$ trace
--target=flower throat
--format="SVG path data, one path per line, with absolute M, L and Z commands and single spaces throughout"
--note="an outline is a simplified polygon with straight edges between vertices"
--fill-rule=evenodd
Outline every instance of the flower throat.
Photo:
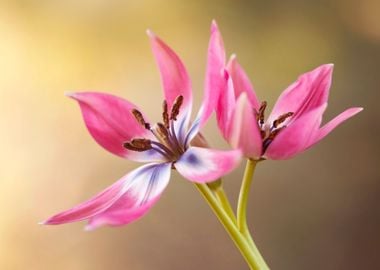
M 157 141 L 144 138 L 134 138 L 130 141 L 124 142 L 123 146 L 127 149 L 133 151 L 141 152 L 153 149 L 161 154 L 171 161 L 177 160 L 186 150 L 186 146 L 180 144 L 174 127 L 174 123 L 177 119 L 184 99 L 182 95 L 178 95 L 174 101 L 169 115 L 167 101 L 164 99 L 163 106 L 162 118 L 163 122 L 159 122 L 152 126 L 147 122 L 145 120 L 141 112 L 136 109 L 132 109 L 132 113 L 139 124 L 152 133 L 157 140 Z
M 260 106 L 259 110 L 254 109 L 255 116 L 259 126 L 262 139 L 263 139 L 262 148 L 262 154 L 264 154 L 270 144 L 274 139 L 283 129 L 287 127 L 286 125 L 281 125 L 289 118 L 294 115 L 294 112 L 288 112 L 281 115 L 275 120 L 272 122 L 271 126 L 269 126 L 265 125 L 265 110 L 267 106 L 267 102 L 263 101 Z

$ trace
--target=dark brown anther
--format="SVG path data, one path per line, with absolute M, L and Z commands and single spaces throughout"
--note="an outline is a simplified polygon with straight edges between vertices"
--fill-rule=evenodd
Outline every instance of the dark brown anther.
M 271 132 L 270 133 L 268 137 L 268 139 L 273 140 L 280 132 L 281 131 L 285 128 L 287 127 L 285 126 L 282 127 L 277 129 L 276 129 Z
M 274 130 L 269 133 L 268 137 L 266 137 L 263 141 L 263 150 L 262 154 L 264 154 L 268 147 L 273 141 L 278 134 L 285 128 L 287 127 L 285 126 L 282 127 Z
M 181 107 L 183 103 L 183 99 L 184 99 L 182 95 L 179 95 L 174 101 L 172 107 L 170 116 L 170 120 L 177 120 L 177 117 L 180 111 L 180 107 Z
M 157 123 L 157 128 L 155 130 L 159 136 L 161 138 L 165 140 L 169 137 L 169 133 L 167 128 L 161 123 Z
M 284 114 L 283 114 L 278 117 L 274 122 L 273 120 L 273 127 L 276 128 L 288 118 L 290 117 L 294 114 L 293 112 L 289 112 Z
M 166 100 L 164 100 L 163 103 L 163 111 L 162 115 L 164 124 L 166 128 L 169 128 L 169 122 L 168 107 Z
M 265 115 L 264 115 L 266 107 L 267 107 L 267 102 L 265 101 L 263 101 L 260 106 L 259 110 L 256 117 L 257 121 L 259 121 L 260 125 L 263 125 L 264 123 L 264 119 Z
M 262 130 L 260 130 L 261 137 L 263 140 L 266 136 L 266 131 Z
M 151 149 L 152 147 L 151 141 L 149 139 L 141 138 L 135 138 L 128 142 L 125 142 L 123 145 L 126 149 L 139 152 L 145 151 Z
M 132 113 L 137 121 L 138 121 L 138 123 L 142 125 L 144 128 L 149 130 L 150 128 L 150 124 L 146 122 L 145 121 L 145 120 L 141 112 L 136 109 L 134 109 L 133 108 Z

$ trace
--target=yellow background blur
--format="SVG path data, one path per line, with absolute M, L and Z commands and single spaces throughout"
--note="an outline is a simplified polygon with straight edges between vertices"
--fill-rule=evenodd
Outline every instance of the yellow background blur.
M 380 235 L 379 197 L 380 193 L 379 160 L 380 11 L 380 2 L 376 0 L 300 1 L 185 1 L 35 0 L 1 0 L 0 8 L 0 269 L 58 269 L 125 270 L 166 269 L 246 269 L 245 263 L 195 188 L 176 174 L 159 203 L 143 218 L 127 226 L 113 229 L 103 228 L 90 233 L 82 231 L 83 223 L 49 227 L 36 224 L 51 215 L 81 202 L 104 188 L 138 165 L 109 154 L 94 142 L 84 126 L 77 104 L 62 95 L 67 90 L 98 90 L 122 96 L 140 105 L 152 119 L 160 119 L 162 94 L 159 77 L 145 32 L 148 27 L 154 31 L 176 50 L 186 64 L 192 78 L 197 107 L 201 99 L 210 22 L 214 17 L 219 23 L 228 53 L 237 53 L 239 61 L 246 69 L 260 97 L 272 105 L 281 91 L 301 74 L 323 63 L 335 62 L 334 80 L 325 121 L 351 106 L 363 106 L 366 110 L 339 128 L 314 148 L 292 160 L 283 162 L 264 161 L 258 168 L 250 200 L 249 217 L 257 243 L 272 269 L 380 269 L 379 255 Z M 226 189 L 235 201 L 244 165 L 226 178 Z M 204 132 L 215 147 L 227 147 L 217 136 L 216 126 L 213 119 Z

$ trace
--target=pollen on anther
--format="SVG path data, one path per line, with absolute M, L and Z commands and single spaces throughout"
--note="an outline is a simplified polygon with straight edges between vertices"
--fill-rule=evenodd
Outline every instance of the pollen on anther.
M 259 110 L 256 116 L 256 120 L 262 125 L 264 124 L 264 121 L 265 115 L 264 115 L 266 107 L 267 107 L 267 102 L 265 101 L 263 101 L 260 106 Z
M 152 149 L 152 144 L 150 140 L 149 139 L 141 138 L 135 138 L 130 141 L 124 143 L 123 145 L 126 149 L 139 152 L 145 151 L 151 149 Z
M 274 128 L 276 128 L 287 119 L 293 115 L 295 113 L 291 112 L 289 112 L 284 114 L 283 114 L 278 117 L 274 122 L 273 120 L 273 124 L 272 124 Z
M 162 116 L 164 124 L 166 128 L 169 128 L 169 122 L 168 107 L 166 100 L 164 100 L 163 103 L 163 111 Z
M 134 109 L 133 108 L 132 113 L 137 121 L 138 121 L 138 123 L 144 127 L 144 128 L 149 130 L 150 128 L 150 124 L 146 122 L 141 112 L 136 109 Z
M 184 99 L 182 95 L 180 95 L 174 100 L 173 105 L 171 110 L 170 119 L 171 120 L 177 120 L 177 116 L 179 115 L 180 109 L 183 103 L 183 99 Z

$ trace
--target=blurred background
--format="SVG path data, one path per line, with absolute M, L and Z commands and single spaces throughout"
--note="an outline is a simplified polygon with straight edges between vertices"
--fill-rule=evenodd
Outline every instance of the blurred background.
M 160 119 L 162 94 L 159 76 L 145 33 L 146 28 L 152 29 L 174 48 L 184 61 L 192 78 L 196 107 L 200 104 L 203 88 L 206 55 L 211 19 L 216 19 L 222 32 L 228 54 L 235 53 L 252 80 L 260 98 L 273 105 L 280 92 L 301 74 L 323 63 L 335 63 L 334 79 L 325 122 L 350 106 L 363 106 L 366 110 L 341 126 L 315 147 L 291 160 L 280 162 L 266 161 L 258 166 L 250 199 L 249 220 L 256 241 L 271 269 L 379 269 L 380 227 L 379 197 L 380 193 L 379 143 L 380 123 L 379 99 L 380 73 L 380 2 L 376 0 L 266 1 L 189 1 L 43 0 L 0 0 L 0 7 L 0 232 L 0 269 L 52 269 L 130 270 L 162 269 L 246 269 L 245 263 L 221 226 L 192 184 L 175 175 L 159 203 L 143 218 L 127 226 L 118 228 L 102 228 L 91 233 L 83 231 L 84 223 L 47 227 L 36 224 L 55 213 L 73 206 L 100 191 L 138 165 L 109 154 L 95 143 L 86 130 L 77 104 L 63 95 L 65 91 L 80 90 L 104 91 L 124 97 L 141 106 L 152 119 Z M 224 179 L 227 191 L 235 202 L 243 171 L 244 164 Z M 218 138 L 216 126 L 213 118 L 204 132 L 214 147 L 227 148 L 226 144 Z

